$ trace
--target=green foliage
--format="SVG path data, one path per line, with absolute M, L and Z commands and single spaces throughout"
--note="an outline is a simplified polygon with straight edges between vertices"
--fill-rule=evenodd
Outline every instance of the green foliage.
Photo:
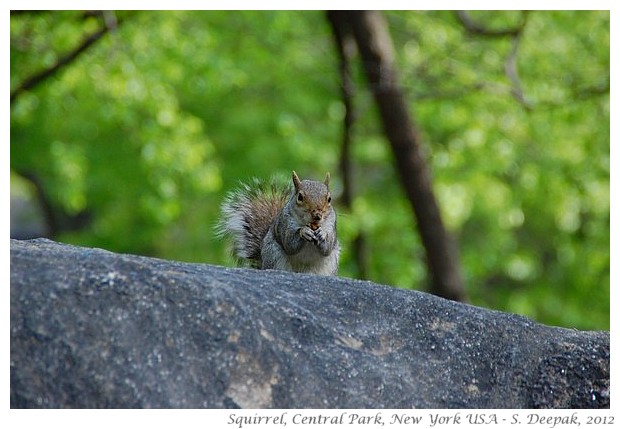
M 225 247 L 213 237 L 213 228 L 224 193 L 253 176 L 267 178 L 276 172 L 287 176 L 293 168 L 303 177 L 321 178 L 330 170 L 335 196 L 341 191 L 338 167 L 343 113 L 338 78 L 337 60 L 329 27 L 323 12 L 116 12 L 120 24 L 75 61 L 11 105 L 11 170 L 38 174 L 55 204 L 71 214 L 87 210 L 95 215 L 89 228 L 55 238 L 79 244 L 190 261 L 229 263 Z M 521 313 L 546 323 L 589 329 L 609 329 L 609 11 L 529 12 L 515 55 L 519 79 L 516 84 L 504 70 L 514 46 L 512 37 L 490 38 L 467 33 L 453 12 L 387 12 L 403 85 L 409 97 L 411 112 L 423 133 L 444 220 L 459 240 L 463 271 L 474 304 Z M 343 243 L 342 276 L 355 274 L 351 243 L 358 231 L 366 234 L 370 254 L 368 274 L 373 281 L 404 287 L 423 288 L 426 281 L 423 249 L 414 226 L 411 209 L 400 188 L 371 97 L 355 63 L 357 121 L 354 128 L 355 198 L 350 212 L 340 208 L 339 231 Z M 100 26 L 98 19 L 79 12 L 67 11 L 11 16 L 11 90 L 37 71 L 50 66 Z M 473 19 L 488 28 L 499 29 L 518 26 L 525 17 L 521 12 L 470 12 Z

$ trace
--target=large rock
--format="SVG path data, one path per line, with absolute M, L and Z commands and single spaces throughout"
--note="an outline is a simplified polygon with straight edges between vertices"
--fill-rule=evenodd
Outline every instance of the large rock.
M 327 278 L 281 272 L 231 269 L 200 264 L 181 263 L 58 244 L 47 240 L 11 241 L 11 407 L 144 407 L 407 408 L 411 407 L 466 408 L 609 407 L 609 332 L 587 332 L 544 326 L 522 317 L 444 300 L 427 294 L 342 278 Z

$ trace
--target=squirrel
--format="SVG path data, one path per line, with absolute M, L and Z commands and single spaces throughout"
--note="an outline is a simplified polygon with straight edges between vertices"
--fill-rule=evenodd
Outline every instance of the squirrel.
M 221 218 L 216 227 L 216 232 L 219 237 L 232 237 L 232 255 L 239 261 L 248 261 L 253 268 L 270 269 L 325 275 L 333 275 L 337 274 L 340 246 L 337 238 L 336 225 L 336 213 L 333 207 L 329 188 L 330 174 L 326 174 L 325 181 L 300 180 L 294 170 L 292 176 L 293 187 L 284 187 L 274 180 L 269 183 L 256 179 L 250 184 L 243 184 L 239 189 L 228 194 L 221 207 Z

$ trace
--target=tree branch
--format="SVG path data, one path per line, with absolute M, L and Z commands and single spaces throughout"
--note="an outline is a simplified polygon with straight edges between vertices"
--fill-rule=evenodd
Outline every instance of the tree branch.
M 511 92 L 513 96 L 522 106 L 528 110 L 532 110 L 533 105 L 525 96 L 522 88 L 521 81 L 518 74 L 517 60 L 517 56 L 521 38 L 521 32 L 517 32 L 513 37 L 511 51 L 505 62 L 505 72 L 512 85 Z
M 517 56 L 521 38 L 524 29 L 527 22 L 528 11 L 523 11 L 521 22 L 516 26 L 512 28 L 498 29 L 489 29 L 474 21 L 466 11 L 456 11 L 456 15 L 461 23 L 467 31 L 473 34 L 488 37 L 512 37 L 512 48 L 506 60 L 504 68 L 507 77 L 511 83 L 511 95 L 523 106 L 528 110 L 533 109 L 533 104 L 525 97 L 518 72 L 517 61 Z
M 51 11 L 43 10 L 11 10 L 10 12 L 10 16 L 29 15 L 34 15 L 44 13 L 48 13 Z
M 525 12 L 524 17 L 521 23 L 515 27 L 503 29 L 490 29 L 485 27 L 474 21 L 466 11 L 456 11 L 457 18 L 469 33 L 487 37 L 499 37 L 514 36 L 520 33 L 525 24 Z
M 114 17 L 113 20 L 104 14 L 104 25 L 98 30 L 84 39 L 75 49 L 58 59 L 58 61 L 50 67 L 39 72 L 27 78 L 14 89 L 10 95 L 10 100 L 11 104 L 24 92 L 30 90 L 43 82 L 55 74 L 60 70 L 74 61 L 83 53 L 109 31 L 113 30 L 122 22 Z

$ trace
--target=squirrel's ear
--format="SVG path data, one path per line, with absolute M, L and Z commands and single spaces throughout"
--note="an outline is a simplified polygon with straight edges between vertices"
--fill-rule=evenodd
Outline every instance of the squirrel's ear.
M 328 188 L 329 186 L 330 179 L 330 175 L 329 171 L 326 175 L 325 181 L 324 183 Z
M 294 185 L 296 191 L 299 191 L 301 184 L 301 182 L 295 171 L 292 171 L 292 178 Z

